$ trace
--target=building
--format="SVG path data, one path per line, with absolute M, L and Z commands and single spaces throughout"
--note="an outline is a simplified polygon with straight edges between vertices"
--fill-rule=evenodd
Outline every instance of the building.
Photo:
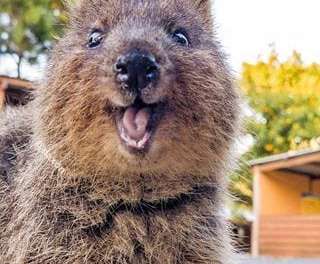
M 5 76 L 0 76 L 0 108 L 2 109 L 7 105 L 17 106 L 18 105 L 24 105 L 31 100 L 32 100 L 32 96 L 31 92 L 32 90 L 32 86 L 31 82 L 25 80 L 13 78 Z
M 252 252 L 254 256 L 293 257 L 320 257 L 320 150 L 308 150 L 297 152 L 277 155 L 253 161 L 250 163 L 254 176 L 254 221 L 252 229 Z

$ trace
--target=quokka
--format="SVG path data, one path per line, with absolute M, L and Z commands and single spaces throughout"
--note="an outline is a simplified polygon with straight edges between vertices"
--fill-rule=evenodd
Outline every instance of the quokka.
M 0 264 L 91 264 L 96 263 L 125 264 L 233 264 L 228 228 L 222 212 L 226 190 L 226 178 L 233 162 L 233 144 L 238 132 L 239 97 L 233 85 L 233 80 L 214 32 L 210 0 L 80 0 L 70 9 L 70 25 L 53 50 L 45 78 L 36 90 L 35 99 L 29 105 L 16 109 L 7 109 L 0 119 Z

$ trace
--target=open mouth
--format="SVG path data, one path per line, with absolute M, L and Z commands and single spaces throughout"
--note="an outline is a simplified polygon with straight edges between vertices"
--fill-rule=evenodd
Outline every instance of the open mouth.
M 156 128 L 163 113 L 163 103 L 150 104 L 146 104 L 140 99 L 136 99 L 134 103 L 126 108 L 122 108 L 119 116 L 117 119 L 117 125 L 120 138 L 123 144 L 131 151 L 139 152 L 143 152 L 147 151 L 152 141 L 153 136 L 156 130 Z

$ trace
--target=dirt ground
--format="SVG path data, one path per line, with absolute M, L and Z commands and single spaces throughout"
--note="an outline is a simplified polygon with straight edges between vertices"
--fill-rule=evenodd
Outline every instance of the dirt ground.
M 263 258 L 256 258 L 240 256 L 238 260 L 239 260 L 238 264 L 320 264 L 320 259 L 283 259 Z

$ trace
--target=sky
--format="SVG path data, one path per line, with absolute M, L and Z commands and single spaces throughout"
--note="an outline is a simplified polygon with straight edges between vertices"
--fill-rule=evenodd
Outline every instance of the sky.
M 229 60 L 234 70 L 239 73 L 243 61 L 252 62 L 256 61 L 260 57 L 265 58 L 274 47 L 281 59 L 287 59 L 294 49 L 301 53 L 305 63 L 320 62 L 320 0 L 214 0 L 214 15 L 216 19 L 217 30 L 218 36 L 225 48 L 225 52 L 229 55 Z
M 274 47 L 282 59 L 288 58 L 294 49 L 301 53 L 306 63 L 315 62 L 320 62 L 320 0 L 213 0 L 214 4 L 213 9 L 215 20 L 217 34 L 224 47 L 225 52 L 229 55 L 229 62 L 236 73 L 240 73 L 242 62 L 254 62 L 260 57 L 265 58 Z M 41 77 L 43 65 L 32 69 L 25 67 L 23 71 L 24 75 L 31 79 L 37 79 Z M 0 59 L 0 74 L 11 73 L 15 68 L 15 64 L 8 60 Z

